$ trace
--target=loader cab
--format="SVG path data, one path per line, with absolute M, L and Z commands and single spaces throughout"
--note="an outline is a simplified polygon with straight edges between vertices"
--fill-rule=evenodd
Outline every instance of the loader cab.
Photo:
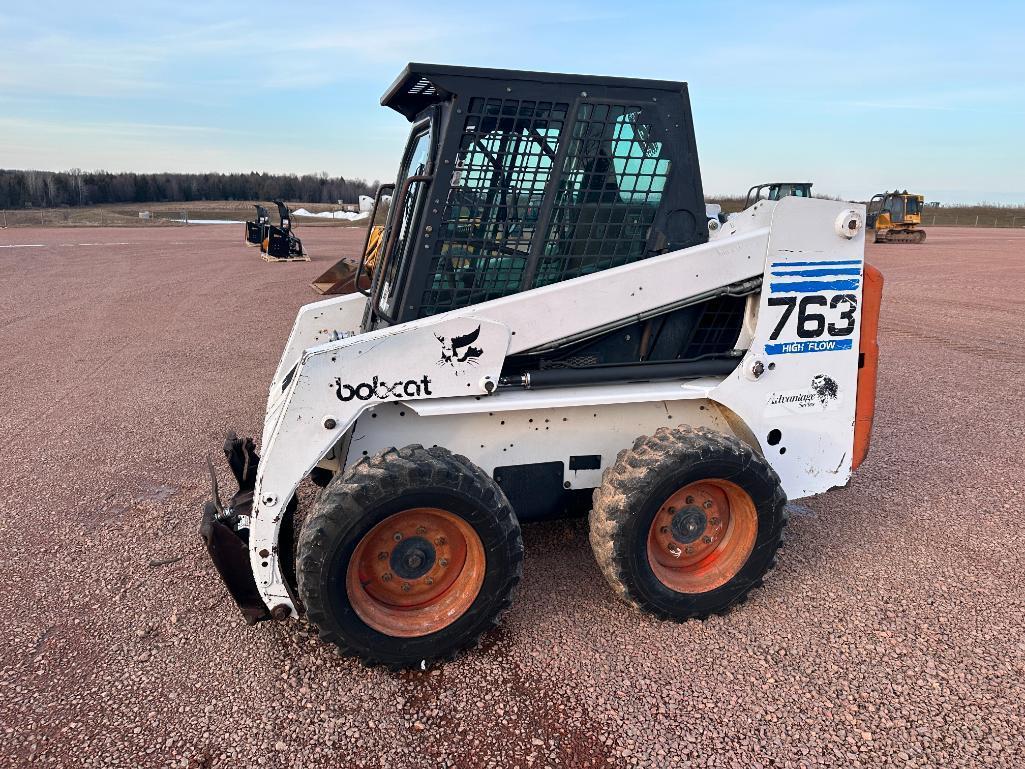
M 903 218 L 903 208 L 899 201 L 894 199 L 893 195 L 888 193 L 884 194 L 878 194 L 872 197 L 867 206 L 867 225 L 870 229 L 875 227 L 881 214 L 885 212 L 890 222 L 901 222 Z
M 748 208 L 761 200 L 777 201 L 785 197 L 791 196 L 809 198 L 811 194 L 812 182 L 775 182 L 752 186 L 746 195 L 744 209 Z
M 409 64 L 382 98 L 382 104 L 399 112 L 411 122 L 371 288 L 363 328 L 369 330 L 457 309 L 707 241 L 703 197 L 687 89 L 685 83 L 429 65 Z

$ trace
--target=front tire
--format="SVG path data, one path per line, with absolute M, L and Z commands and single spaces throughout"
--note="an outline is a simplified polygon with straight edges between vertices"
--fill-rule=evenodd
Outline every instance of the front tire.
M 328 484 L 303 527 L 298 548 L 298 587 L 310 621 L 324 639 L 369 665 L 383 664 L 393 669 L 422 668 L 475 646 L 509 606 L 522 572 L 523 547 L 518 521 L 500 487 L 470 461 L 439 447 L 428 449 L 415 445 L 398 450 L 392 449 L 362 460 Z
M 609 584 L 628 604 L 665 619 L 684 620 L 724 612 L 744 599 L 774 565 L 786 521 L 786 498 L 776 474 L 762 457 L 737 439 L 706 428 L 660 428 L 654 435 L 638 438 L 631 449 L 620 452 L 616 463 L 605 471 L 601 485 L 595 492 L 590 521 L 590 540 L 598 563 Z

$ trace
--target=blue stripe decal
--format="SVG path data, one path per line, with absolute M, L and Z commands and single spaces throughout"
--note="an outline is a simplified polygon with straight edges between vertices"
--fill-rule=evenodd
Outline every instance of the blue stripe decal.
M 801 341 L 782 343 L 766 344 L 765 349 L 768 355 L 808 353 L 818 352 L 852 350 L 852 339 L 840 339 L 838 340 L 810 341 Z
M 816 293 L 826 291 L 850 291 L 857 290 L 860 285 L 860 279 L 842 279 L 830 281 L 817 281 L 813 280 L 781 283 L 770 283 L 770 293 Z
M 772 271 L 770 275 L 780 277 L 786 277 L 790 276 L 799 277 L 817 277 L 828 276 L 851 275 L 859 276 L 861 273 L 861 268 L 828 268 L 826 269 L 801 269 L 789 271 Z
M 770 265 L 773 267 L 810 267 L 825 266 L 848 265 L 861 265 L 863 260 L 843 260 L 839 261 L 813 261 L 775 262 Z

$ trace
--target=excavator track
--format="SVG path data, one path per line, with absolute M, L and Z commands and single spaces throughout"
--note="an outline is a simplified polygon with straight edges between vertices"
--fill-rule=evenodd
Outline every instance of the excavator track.
M 925 230 L 909 230 L 897 232 L 877 233 L 875 239 L 875 243 L 910 244 L 920 244 L 925 242 L 926 238 L 926 234 Z

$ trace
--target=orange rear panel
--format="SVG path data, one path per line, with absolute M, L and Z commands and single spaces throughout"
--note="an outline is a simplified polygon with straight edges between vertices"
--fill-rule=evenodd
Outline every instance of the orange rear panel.
M 854 433 L 853 469 L 856 469 L 866 457 L 869 449 L 875 404 L 878 361 L 879 350 L 877 340 L 879 316 L 883 285 L 882 272 L 866 262 L 864 269 L 859 366 Z

